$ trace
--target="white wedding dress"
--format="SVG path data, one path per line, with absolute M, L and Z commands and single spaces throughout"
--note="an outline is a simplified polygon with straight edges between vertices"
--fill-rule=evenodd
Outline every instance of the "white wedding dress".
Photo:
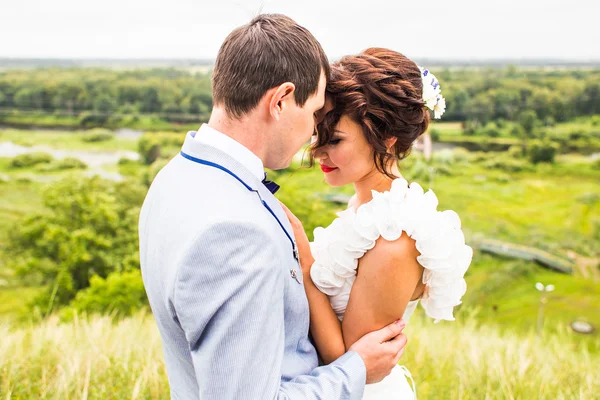
M 391 190 L 383 193 L 373 191 L 373 199 L 356 210 L 350 208 L 337 214 L 337 218 L 326 228 L 315 228 L 311 250 L 315 260 L 311 270 L 311 277 L 316 286 L 328 296 L 333 309 L 342 320 L 347 306 L 352 285 L 356 277 L 358 261 L 366 252 L 374 247 L 377 239 L 381 237 L 389 241 L 395 241 L 404 232 L 416 241 L 416 247 L 420 254 L 416 259 L 424 268 L 423 281 L 427 288 L 422 298 L 408 303 L 403 318 L 407 322 L 420 301 L 427 315 L 436 320 L 453 320 L 453 308 L 458 305 L 466 290 L 464 275 L 471 262 L 472 249 L 466 245 L 458 215 L 453 211 L 437 211 L 438 201 L 433 191 L 424 192 L 419 183 L 413 183 L 409 186 L 406 180 L 400 178 L 393 181 Z M 365 386 L 364 399 L 379 400 L 415 399 L 416 395 L 407 380 L 412 378 L 406 367 L 398 366 L 381 382 Z

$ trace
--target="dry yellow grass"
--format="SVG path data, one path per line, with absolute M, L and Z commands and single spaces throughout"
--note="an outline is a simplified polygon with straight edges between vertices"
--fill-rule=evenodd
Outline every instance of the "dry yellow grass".
M 525 336 L 500 332 L 497 328 L 476 326 L 474 322 L 434 324 L 416 314 L 408 328 L 409 346 L 401 362 L 410 368 L 416 381 L 419 399 L 596 399 L 600 392 L 599 355 L 588 352 L 585 346 L 578 346 L 576 337 L 564 328 L 553 335 Z M 159 336 L 152 317 L 143 312 L 133 317 L 117 321 L 108 316 L 76 319 L 63 325 L 54 317 L 36 325 L 11 329 L 6 325 L 0 326 L 0 399 L 168 399 L 169 395 Z
M 0 334 L 3 339 L 0 345 L 0 390 L 3 399 L 163 399 L 169 398 L 168 383 L 166 377 L 159 334 L 152 318 L 143 313 L 134 317 L 115 322 L 108 316 L 77 319 L 67 324 L 60 324 L 55 316 L 37 325 L 11 331 L 5 326 L 0 327 Z

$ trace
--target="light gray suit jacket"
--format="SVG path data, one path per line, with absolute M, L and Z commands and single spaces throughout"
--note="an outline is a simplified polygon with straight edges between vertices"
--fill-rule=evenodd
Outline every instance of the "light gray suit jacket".
M 223 152 L 194 140 L 192 131 L 187 137 L 182 150 L 184 154 L 220 165 L 237 175 L 251 190 L 228 173 L 193 161 L 179 154 L 155 177 L 142 208 L 139 225 L 141 268 L 145 287 L 161 336 L 172 399 L 362 399 L 366 377 L 365 365 L 357 353 L 349 352 L 330 365 L 318 367 L 317 353 L 308 338 L 309 318 L 308 304 L 303 285 L 293 278 L 290 270 L 294 269 L 301 275 L 300 268 L 293 255 L 291 242 L 261 200 L 270 207 L 289 234 L 293 237 L 291 226 L 277 200 L 249 170 Z

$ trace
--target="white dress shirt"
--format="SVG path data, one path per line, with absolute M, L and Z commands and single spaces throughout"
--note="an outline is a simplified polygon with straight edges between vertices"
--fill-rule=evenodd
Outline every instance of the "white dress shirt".
M 209 145 L 227 154 L 239 162 L 257 177 L 261 182 L 265 177 L 264 167 L 260 158 L 243 145 L 230 137 L 218 131 L 206 124 L 203 124 L 195 135 L 194 139 L 204 144 Z

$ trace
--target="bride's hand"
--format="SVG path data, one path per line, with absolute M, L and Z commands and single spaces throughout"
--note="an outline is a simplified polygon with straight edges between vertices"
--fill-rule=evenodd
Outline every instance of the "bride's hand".
M 280 203 L 292 227 L 298 249 L 302 269 L 304 274 L 308 274 L 314 260 L 311 253 L 309 241 L 304 229 L 301 221 L 281 202 Z

